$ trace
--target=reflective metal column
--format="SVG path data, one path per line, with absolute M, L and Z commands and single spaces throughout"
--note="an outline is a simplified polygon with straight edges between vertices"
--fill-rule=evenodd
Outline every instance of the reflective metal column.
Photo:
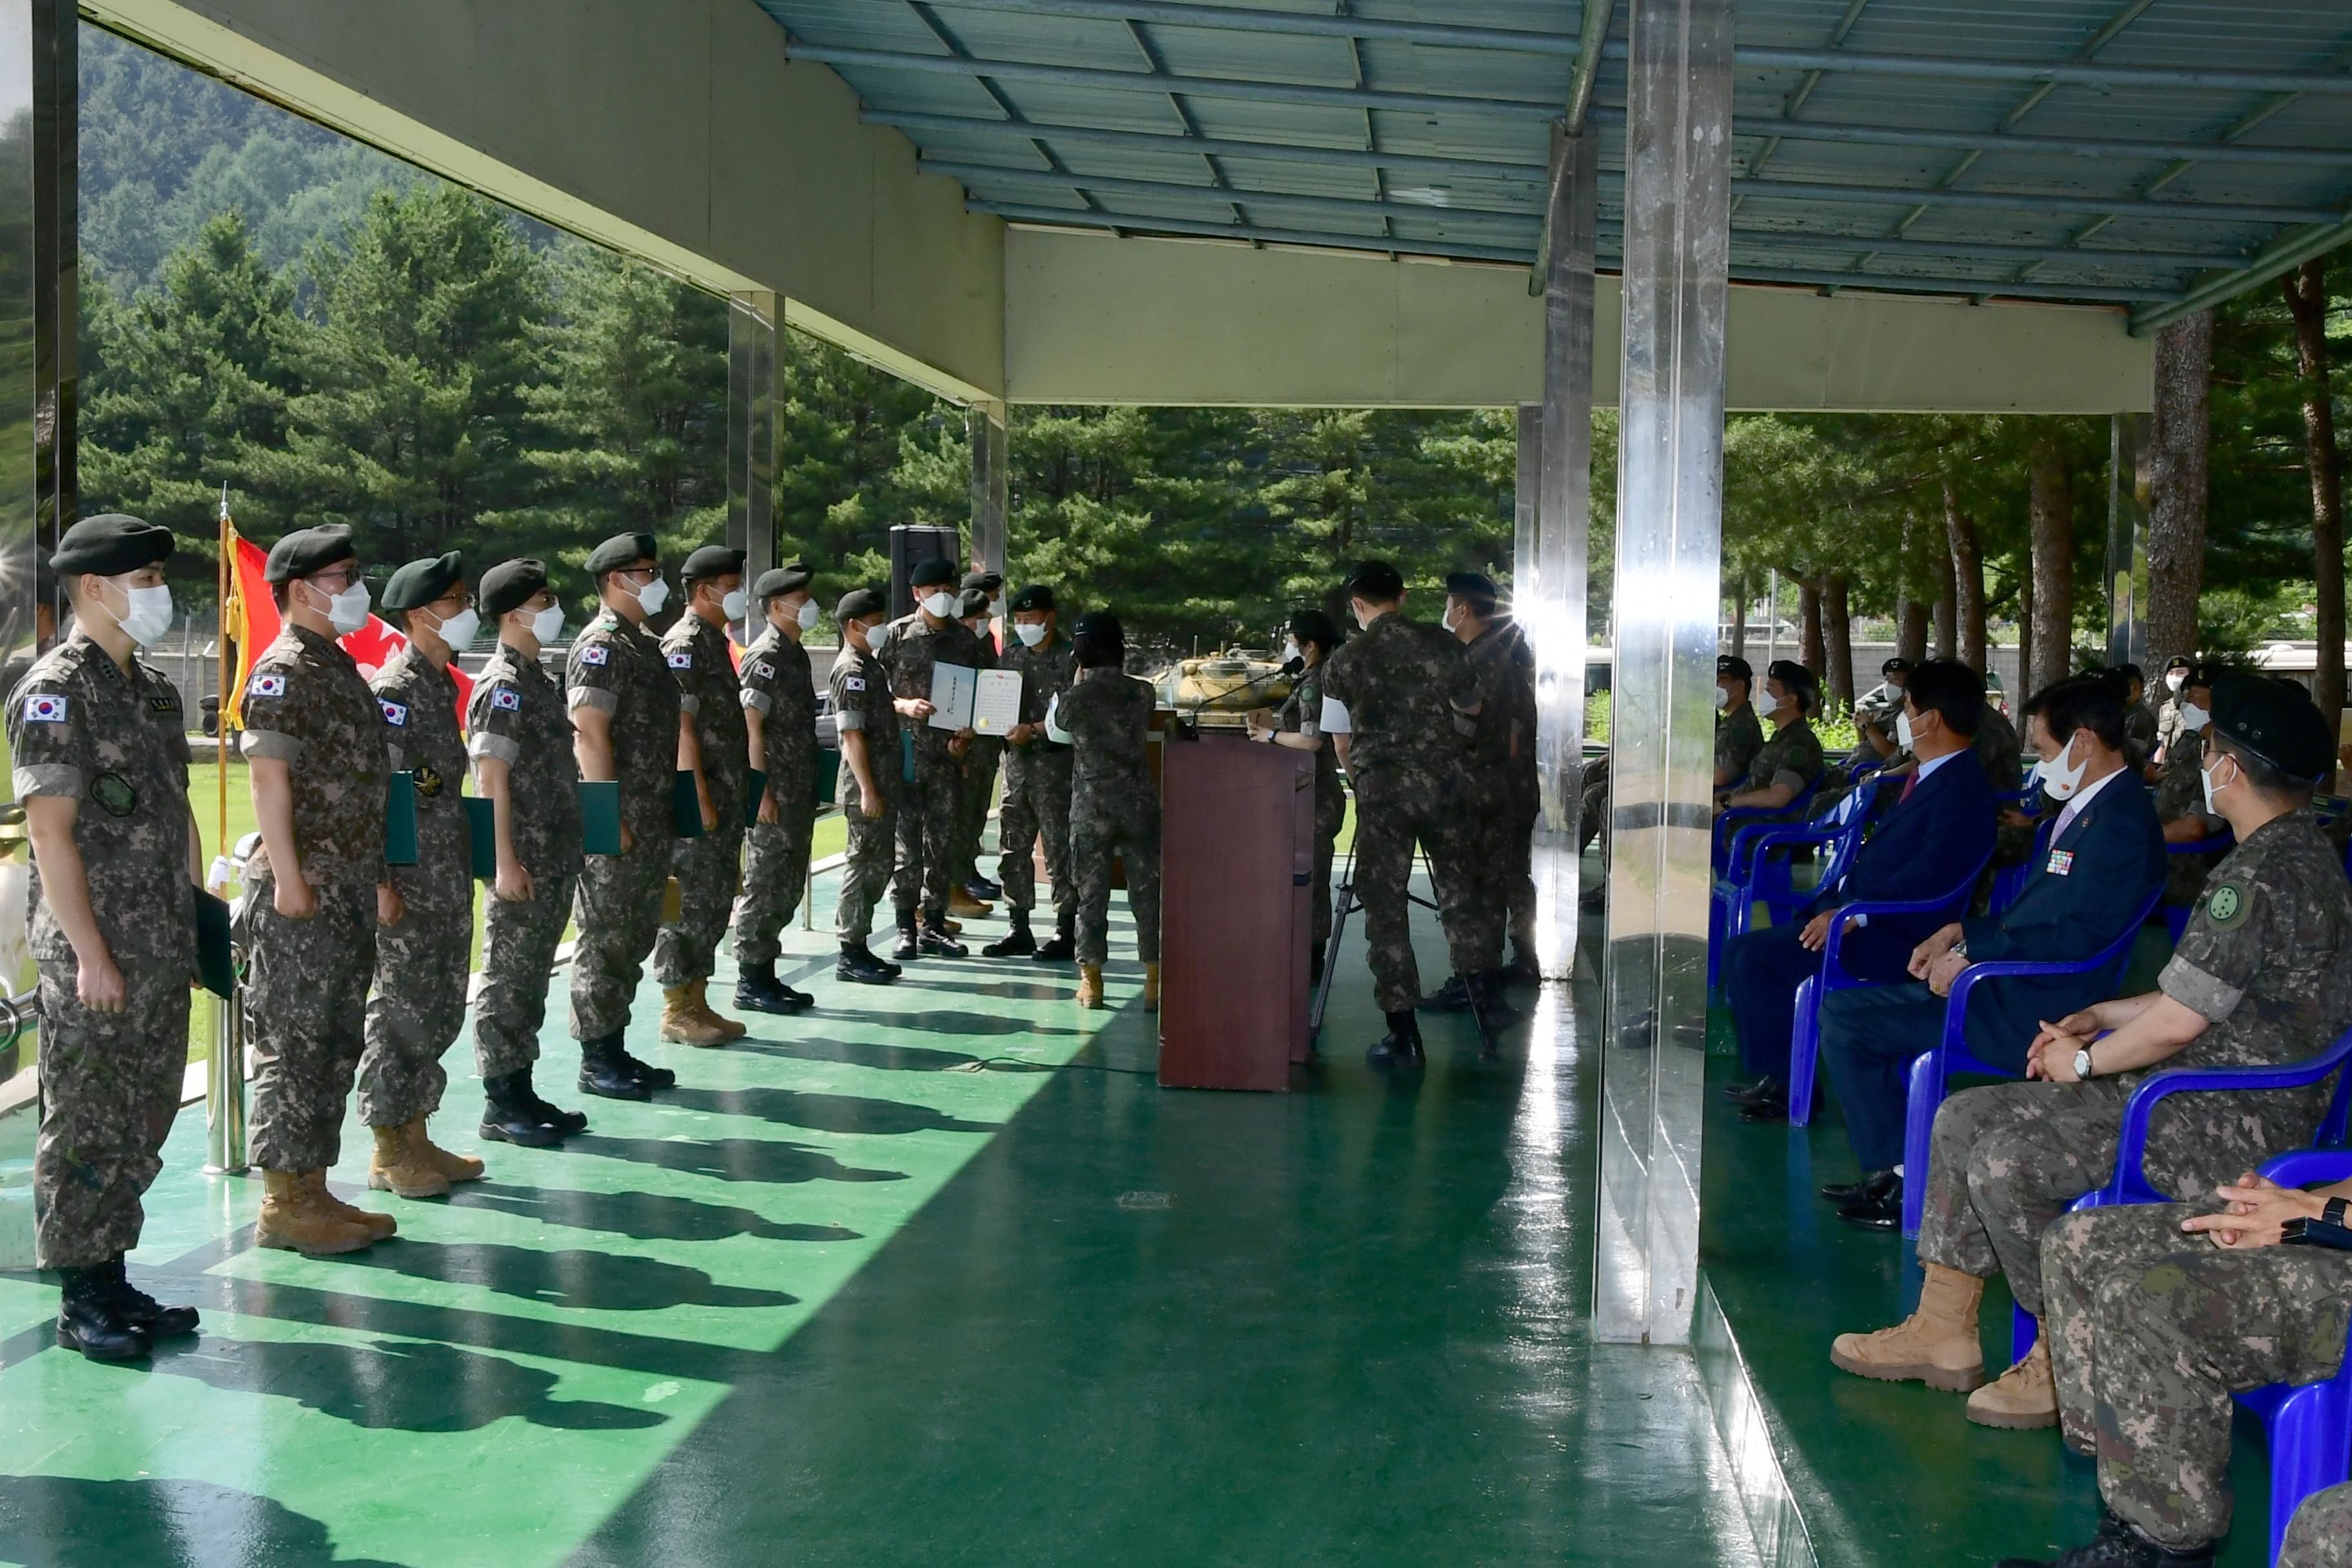
M 1633 0 L 1630 9 L 1623 332 L 1612 723 L 1612 835 L 1604 985 L 1601 1188 L 1597 1215 L 1594 1332 L 1602 1341 L 1688 1343 L 1696 1299 L 1706 998 L 1714 665 L 1719 587 L 1732 51 L 1732 0 Z
M 2110 468 L 2109 521 L 2105 552 L 2109 617 L 2107 663 L 2143 663 L 2147 659 L 2148 531 L 2153 487 L 2152 416 L 2145 414 L 2118 414 L 2112 416 Z M 2041 679 L 2054 679 L 2066 671 L 2049 671 Z M 2151 686 L 2157 672 L 2149 671 Z
M 778 371 L 779 303 L 772 291 L 730 294 L 729 324 L 730 377 L 728 463 L 728 540 L 730 547 L 745 551 L 747 584 L 778 563 L 772 508 L 776 450 L 775 409 Z
M 1007 411 L 1003 404 L 974 402 L 967 410 L 967 427 L 971 456 L 970 505 L 971 512 L 970 556 L 973 569 L 1003 574 L 1006 568 L 1007 531 L 1009 495 Z

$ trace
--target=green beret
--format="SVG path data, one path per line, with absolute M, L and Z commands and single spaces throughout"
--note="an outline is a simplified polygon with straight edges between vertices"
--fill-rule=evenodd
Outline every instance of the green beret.
M 1402 575 L 1392 563 L 1380 560 L 1367 560 L 1359 563 L 1348 578 L 1346 585 L 1351 594 L 1374 603 L 1385 603 L 1401 597 L 1405 590 Z
M 968 588 L 961 595 L 959 612 L 960 617 L 966 618 L 988 613 L 992 598 L 986 589 Z
M 887 613 L 887 603 L 884 595 L 871 588 L 858 588 L 846 593 L 836 605 L 835 617 L 837 622 L 843 623 Z
M 1726 654 L 1717 656 L 1717 679 L 1727 677 L 1752 684 L 1753 679 L 1752 668 L 1748 661 L 1738 656 Z
M 688 581 L 701 581 L 741 572 L 746 559 L 745 552 L 719 545 L 707 545 L 698 549 L 688 555 L 682 569 L 682 577 Z
M 1058 608 L 1053 590 L 1045 584 L 1030 584 L 1018 591 L 1011 600 L 1009 607 L 1013 612 L 1048 612 Z
M 936 585 L 954 585 L 958 581 L 953 563 L 944 559 L 935 558 L 914 564 L 910 574 L 909 583 L 912 587 L 922 588 Z
M 546 564 L 538 559 L 520 558 L 504 562 L 485 572 L 478 586 L 478 599 L 483 614 L 493 619 L 520 607 L 549 585 Z
M 67 529 L 47 564 L 57 574 L 94 574 L 104 576 L 121 575 L 163 561 L 173 552 L 176 542 L 171 529 L 123 514 L 110 513 L 79 520 Z M 54 579 L 49 579 L 43 597 L 54 597 Z
M 269 552 L 265 567 L 265 581 L 273 585 L 305 578 L 356 556 L 349 527 L 339 523 L 296 531 L 282 537 Z
M 961 588 L 965 592 L 980 590 L 992 596 L 1003 585 L 1003 580 L 1001 574 L 991 571 L 980 570 L 967 574 L 961 580 Z
M 627 533 L 614 536 L 599 544 L 587 559 L 586 569 L 593 578 L 601 579 L 609 573 L 628 567 L 642 560 L 658 562 L 656 541 L 652 533 Z
M 753 597 L 763 602 L 780 595 L 810 589 L 813 583 L 813 574 L 803 562 L 771 569 L 761 575 L 753 585 Z
M 460 552 L 452 552 L 435 557 L 408 562 L 391 575 L 379 602 L 383 608 L 404 612 L 435 603 L 464 580 L 464 566 Z
M 2336 765 L 2336 738 L 2320 710 L 2303 688 L 2291 680 L 2224 671 L 2213 680 L 2212 731 L 2296 780 L 2314 781 L 2326 774 Z
M 1458 572 L 1447 574 L 1445 584 L 1448 593 L 1456 596 L 1492 599 L 1499 597 L 1499 591 L 1491 577 L 1484 573 L 1473 572 Z

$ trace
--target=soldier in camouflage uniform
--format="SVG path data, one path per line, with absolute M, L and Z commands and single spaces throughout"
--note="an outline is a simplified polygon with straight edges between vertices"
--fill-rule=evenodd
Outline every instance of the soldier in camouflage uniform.
M 962 798 L 963 762 L 973 733 L 967 728 L 951 731 L 931 725 L 933 668 L 943 662 L 980 669 L 992 662 L 978 640 L 955 616 L 959 608 L 954 567 L 943 559 L 918 563 L 910 575 L 919 608 L 888 625 L 870 641 L 871 650 L 888 677 L 890 692 L 912 742 L 913 774 L 895 804 L 898 837 L 894 891 L 899 937 L 894 957 L 967 955 L 945 926 L 950 889 L 956 868 L 956 841 Z
M 843 639 L 831 673 L 830 690 L 841 750 L 837 798 L 845 815 L 847 836 L 845 863 L 836 899 L 837 978 L 857 984 L 887 984 L 899 976 L 898 965 L 877 958 L 868 948 L 873 911 L 893 873 L 896 805 L 905 784 L 901 770 L 900 721 L 886 671 L 871 648 L 886 624 L 887 601 L 872 589 L 856 589 L 844 595 L 835 610 Z
M 319 1254 L 354 1250 L 394 1232 L 392 1217 L 344 1205 L 326 1189 L 325 1171 L 337 1161 L 344 1107 L 364 1046 L 363 1024 L 379 923 L 397 923 L 403 910 L 383 863 L 390 735 L 378 702 L 337 638 L 366 625 L 369 596 L 345 527 L 333 525 L 289 533 L 270 551 L 265 571 L 283 616 L 283 631 L 256 661 L 242 697 L 243 742 L 262 843 L 245 866 L 242 917 L 250 964 L 243 998 L 255 1064 L 249 1152 L 265 1173 L 266 1194 L 257 1230 L 257 1245 Z
M 196 966 L 194 889 L 203 859 L 186 795 L 188 752 L 179 693 L 133 650 L 162 637 L 172 618 L 162 563 L 174 545 L 170 530 L 115 513 L 79 521 L 67 531 L 50 562 L 71 591 L 77 624 L 65 643 L 39 656 L 5 699 L 16 795 L 24 802 L 33 853 L 29 941 L 38 976 L 43 1104 L 33 1170 L 37 1265 L 62 1275 L 57 1342 L 99 1361 L 145 1356 L 152 1339 L 194 1333 L 198 1321 L 192 1308 L 161 1306 L 128 1282 L 122 1258 L 140 1240 L 142 1194 L 161 1170 L 160 1152 L 176 1110 L 186 1052 L 189 984 Z
M 1290 645 L 1286 650 L 1286 662 L 1296 658 L 1305 666 L 1282 705 L 1264 722 L 1253 714 L 1250 731 L 1254 739 L 1315 753 L 1315 847 L 1311 911 L 1310 984 L 1320 984 L 1333 919 L 1331 875 L 1337 837 L 1345 820 L 1347 799 L 1334 743 L 1322 733 L 1323 668 L 1341 641 L 1337 625 L 1318 609 L 1295 611 L 1289 622 Z
M 2145 676 L 2137 665 L 2126 663 L 2114 668 L 2109 674 L 2124 682 L 2126 757 L 2127 765 L 2137 773 L 2144 771 L 2151 762 L 2158 742 L 2158 716 L 2146 700 Z
M 572 911 L 582 864 L 582 826 L 572 731 L 562 687 L 541 666 L 541 647 L 562 634 L 562 615 L 541 561 L 519 558 L 486 572 L 479 589 L 480 604 L 498 626 L 499 646 L 474 685 L 467 723 L 477 794 L 491 801 L 496 867 L 485 910 L 481 977 L 474 1011 L 475 1052 L 487 1099 L 479 1133 L 486 1138 L 530 1147 L 544 1147 L 587 1128 L 584 1114 L 558 1108 L 540 1097 L 532 1082 L 550 981 L 564 926 Z
M 1718 655 L 1717 681 L 1718 715 L 1714 735 L 1714 788 L 1727 789 L 1745 778 L 1766 741 L 1751 699 L 1753 668 L 1744 658 L 1731 655 Z
M 1775 811 L 1788 806 L 1820 779 L 1825 763 L 1822 749 L 1810 724 L 1811 717 L 1820 710 L 1820 685 L 1808 668 L 1790 660 L 1779 660 L 1769 665 L 1765 690 L 1771 706 L 1767 714 L 1775 722 L 1774 733 L 1753 755 L 1744 777 L 1718 789 L 1719 804 L 1727 807 Z
M 1532 835 L 1540 803 L 1536 758 L 1535 661 L 1532 648 L 1516 621 L 1496 614 L 1496 593 L 1490 578 L 1473 573 L 1454 574 L 1447 580 L 1455 636 L 1465 643 L 1465 657 L 1478 698 L 1478 729 L 1469 754 L 1475 811 L 1486 825 L 1481 898 L 1494 906 L 1490 920 L 1499 920 L 1509 942 L 1513 963 L 1495 978 L 1535 984 L 1541 977 L 1535 952 L 1536 896 L 1531 872 Z
M 2327 1489 L 2306 1499 L 2296 1510 L 2277 1560 L 2276 1568 L 2352 1568 L 2352 1482 Z
M 1007 743 L 1004 737 L 975 733 L 966 752 L 959 828 L 959 852 L 950 893 L 949 912 L 954 918 L 971 918 L 991 913 L 991 900 L 1003 896 L 1001 884 L 989 882 L 979 871 L 980 845 Z M 966 574 L 961 583 L 961 618 L 989 657 L 985 668 L 1002 668 L 1004 655 L 996 646 L 996 633 L 992 624 L 1004 614 L 1002 576 L 994 573 L 980 571 Z M 1003 829 L 1000 822 L 1000 853 L 1003 847 Z
M 1124 631 L 1115 615 L 1098 612 L 1081 617 L 1074 629 L 1079 674 L 1070 690 L 1058 699 L 1047 727 L 1062 731 L 1072 750 L 1070 873 L 1076 884 L 1078 1003 L 1090 1009 L 1104 1006 L 1101 968 L 1107 958 L 1108 913 L 1113 855 L 1122 858 L 1144 979 L 1144 1009 L 1156 1010 L 1159 1002 L 1160 808 L 1157 786 L 1148 769 L 1148 745 L 1156 697 L 1150 684 L 1123 674 Z
M 2200 782 L 2217 672 L 2210 666 L 2193 668 L 2183 689 L 2180 728 L 2167 749 L 2155 795 L 2155 805 L 2168 845 L 2186 845 L 2222 835 L 2228 828 L 2219 815 L 2206 808 Z M 2213 851 L 2195 854 L 2168 854 L 2166 904 L 2185 908 L 2195 904 L 2221 856 Z
M 1031 955 L 1040 962 L 1068 962 L 1075 954 L 1076 889 L 1069 869 L 1069 817 L 1073 786 L 1069 747 L 1048 738 L 1043 721 L 1050 704 L 1071 687 L 1077 670 L 1073 645 L 1058 634 L 1056 603 L 1050 587 L 1032 584 L 1011 599 L 1014 642 L 999 657 L 1000 667 L 1016 671 L 1023 679 L 1019 724 L 1008 734 L 1000 826 L 999 883 L 1008 906 L 1009 933 L 982 951 L 989 957 Z M 1056 931 L 1041 949 L 1031 931 L 1030 912 L 1036 903 L 1034 855 L 1041 837 L 1054 899 Z
M 2179 732 L 2181 725 L 2182 689 L 2195 663 L 2186 656 L 2176 655 L 2168 663 L 2164 678 L 2166 692 L 2158 708 L 2157 746 L 2159 757 L 2166 752 Z
M 446 1195 L 452 1182 L 479 1179 L 483 1162 L 440 1149 L 426 1135 L 426 1119 L 438 1109 L 447 1080 L 440 1058 L 464 1026 L 472 927 L 472 840 L 461 793 L 467 764 L 449 665 L 479 625 L 466 588 L 462 558 L 455 552 L 405 564 L 387 582 L 383 605 L 401 617 L 408 643 L 370 682 L 391 733 L 390 767 L 411 773 L 415 804 L 417 861 L 390 868 L 389 879 L 403 914 L 377 932 L 374 991 L 368 1004 L 357 1087 L 361 1121 L 373 1131 L 370 1186 L 406 1198 Z
M 641 1100 L 675 1084 L 675 1072 L 637 1060 L 623 1046 L 631 1004 L 660 925 L 664 889 L 672 864 L 674 790 L 679 739 L 680 694 L 661 647 L 643 623 L 667 600 L 652 534 L 619 535 L 597 546 L 586 564 L 604 607 L 570 647 L 567 663 L 567 699 L 582 779 L 619 783 L 621 853 L 587 856 L 581 874 L 574 921 L 577 930 L 571 979 L 571 1029 L 582 1047 L 581 1090 L 609 1098 Z
M 798 563 L 764 573 L 751 593 L 764 628 L 742 657 L 738 697 L 747 731 L 751 764 L 765 776 L 755 820 L 748 829 L 749 859 L 736 916 L 734 945 L 739 973 L 736 1005 L 757 1011 L 791 1015 L 814 1005 L 814 996 L 782 983 L 774 973 L 781 952 L 779 934 L 800 904 L 808 877 L 817 765 L 816 708 L 811 663 L 801 638 L 819 619 L 808 566 Z
M 1363 910 L 1376 999 L 1390 1030 L 1367 1054 L 1375 1064 L 1414 1067 L 1425 1059 L 1414 1011 L 1420 996 L 1418 970 L 1410 932 L 1408 893 L 1416 842 L 1429 853 L 1453 967 L 1470 980 L 1474 1009 L 1491 1005 L 1484 979 L 1498 953 L 1480 945 L 1481 921 L 1462 905 L 1465 884 L 1450 874 L 1466 826 L 1458 795 L 1465 739 L 1476 726 L 1465 710 L 1476 702 L 1459 642 L 1440 627 L 1412 621 L 1402 615 L 1403 584 L 1395 566 L 1371 560 L 1360 564 L 1348 581 L 1352 610 L 1362 630 L 1324 664 L 1322 730 L 1334 735 L 1357 800 L 1354 889 Z
M 2155 994 L 2110 1001 L 2045 1026 L 2028 1059 L 2029 1080 L 1968 1089 L 1947 1100 L 1937 1115 L 1918 1251 L 1929 1275 L 1918 1317 L 1877 1336 L 1842 1336 L 1832 1360 L 1865 1375 L 1970 1389 L 1980 1377 L 1975 1310 L 1984 1277 L 2003 1272 L 2018 1304 L 2037 1315 L 2044 1307 L 2038 1249 L 2043 1231 L 2074 1199 L 2112 1175 L 2127 1100 L 2153 1068 L 2282 1065 L 2307 1058 L 2352 1025 L 2352 894 L 2309 810 L 2314 777 L 2329 759 L 2323 722 L 2306 695 L 2288 683 L 2245 677 L 2226 682 L 2216 700 L 2214 797 L 2242 836 L 2183 934 Z M 2303 1089 L 2176 1097 L 2159 1106 L 2150 1121 L 2144 1171 L 2160 1191 L 2206 1192 L 2275 1153 L 2309 1143 L 2328 1104 L 2329 1084 Z M 2013 1427 L 2053 1425 L 2058 1415 L 2046 1342 L 2000 1380 L 1973 1393 L 1968 1415 L 1981 1425 Z
M 726 931 L 740 879 L 748 773 L 748 740 L 739 678 L 725 627 L 746 616 L 750 604 L 741 581 L 744 552 L 714 544 L 693 551 L 683 566 L 686 607 L 660 641 L 663 657 L 678 687 L 677 769 L 691 774 L 701 816 L 702 835 L 676 841 L 671 868 L 680 890 L 678 916 L 661 927 L 654 948 L 654 972 L 665 993 L 660 1038 L 701 1047 L 741 1037 L 746 1026 L 710 1009 L 706 994 L 719 943 Z

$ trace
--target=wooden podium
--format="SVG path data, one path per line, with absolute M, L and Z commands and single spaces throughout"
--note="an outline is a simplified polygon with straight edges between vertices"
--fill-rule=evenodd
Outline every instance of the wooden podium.
M 1314 758 L 1307 752 L 1212 731 L 1196 740 L 1171 732 L 1162 747 L 1162 994 L 1158 1080 L 1162 1087 L 1287 1090 L 1291 1063 L 1307 1058 L 1310 993 L 1308 979 L 1314 823 Z

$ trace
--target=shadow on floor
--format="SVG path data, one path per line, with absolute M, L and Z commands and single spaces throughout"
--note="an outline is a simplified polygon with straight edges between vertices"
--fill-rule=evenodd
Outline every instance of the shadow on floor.
M 947 1009 L 931 1009 L 920 1012 L 848 1011 L 842 1015 L 849 1021 L 876 1027 L 961 1037 L 996 1037 L 1016 1035 L 1075 1037 L 1087 1032 L 1079 1028 L 1043 1024 L 1025 1018 Z M 927 981 L 915 987 L 919 990 L 929 990 Z
M 397 1238 L 328 1260 L 338 1266 L 382 1269 L 413 1278 L 470 1285 L 566 1309 L 629 1311 L 659 1310 L 684 1304 L 747 1309 L 788 1306 L 799 1300 L 784 1292 L 716 1284 L 706 1271 L 656 1259 L 578 1249 L 553 1251 L 485 1243 L 448 1244 Z
M 665 1103 L 709 1112 L 752 1117 L 773 1123 L 837 1133 L 900 1134 L 931 1131 L 984 1134 L 999 1129 L 1001 1122 L 965 1121 L 923 1105 L 883 1099 L 760 1087 L 722 1089 L 681 1086 L 663 1096 Z
M 730 1049 L 793 1059 L 827 1061 L 891 1071 L 941 1071 L 971 1066 L 980 1058 L 966 1053 L 929 1047 L 899 1046 L 876 1041 L 849 1041 L 811 1037 L 781 1041 L 749 1038 L 733 1043 Z
M 253 1493 L 198 1481 L 153 1479 L 100 1481 L 61 1477 L 0 1475 L 0 1553 L 30 1568 L 123 1568 L 130 1564 L 167 1563 L 205 1568 L 394 1568 L 377 1560 L 338 1557 L 325 1524 Z
M 319 1342 L 245 1341 L 207 1335 L 187 1348 L 157 1354 L 154 1371 L 194 1379 L 218 1390 L 278 1395 L 357 1426 L 427 1433 L 469 1432 L 512 1415 L 543 1427 L 576 1430 L 610 1430 L 657 1426 L 667 1418 L 652 1410 L 599 1402 L 551 1398 L 558 1378 L 551 1372 L 446 1344 L 384 1341 L 363 1346 Z
M 631 1161 L 677 1172 L 763 1184 L 790 1184 L 823 1180 L 845 1183 L 906 1180 L 904 1172 L 852 1168 L 814 1147 L 784 1141 L 745 1138 L 682 1141 L 590 1134 L 574 1135 L 565 1141 L 566 1151 Z
M 534 1188 L 477 1182 L 454 1190 L 449 1206 L 491 1209 L 546 1224 L 626 1236 L 640 1240 L 709 1241 L 744 1235 L 779 1241 L 845 1242 L 860 1239 L 860 1233 L 839 1226 L 779 1223 L 747 1208 L 707 1203 L 676 1195 L 628 1192 L 603 1193 L 564 1188 Z

